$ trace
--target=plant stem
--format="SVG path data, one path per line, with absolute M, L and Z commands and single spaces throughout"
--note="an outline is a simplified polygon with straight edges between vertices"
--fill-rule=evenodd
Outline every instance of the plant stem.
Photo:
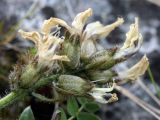
M 9 93 L 9 94 L 4 97 L 0 99 L 0 109 L 1 109 L 7 106 L 20 99 L 25 95 L 25 92 L 21 90 L 20 91 L 14 92 Z
M 23 96 L 26 96 L 28 93 L 33 91 L 38 88 L 42 86 L 44 86 L 53 82 L 57 77 L 57 75 L 54 75 L 52 76 L 40 79 L 41 80 L 37 81 L 37 83 L 32 86 L 31 85 L 31 89 L 19 89 L 16 91 L 11 92 L 7 95 L 4 97 L 0 99 L 0 109 L 1 109 L 11 104 L 16 101 L 21 99 L 25 97 Z

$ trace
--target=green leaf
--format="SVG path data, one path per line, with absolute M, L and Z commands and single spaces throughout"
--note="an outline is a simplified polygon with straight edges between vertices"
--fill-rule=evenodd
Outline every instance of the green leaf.
M 93 100 L 82 97 L 80 97 L 79 96 L 78 101 L 81 105 L 87 104 L 85 103 L 93 102 Z
M 32 110 L 30 107 L 31 106 L 29 106 L 25 108 L 21 114 L 19 120 L 35 120 Z
M 79 99 L 78 97 L 78 102 L 82 105 L 84 105 L 84 109 L 89 112 L 93 113 L 99 110 L 100 108 L 100 106 L 95 102 L 91 100 L 81 97 Z
M 83 105 L 87 103 L 88 103 L 87 99 L 83 97 L 80 97 L 77 99 L 80 104 Z
M 100 107 L 97 103 L 93 102 L 89 102 L 91 103 L 86 103 L 84 109 L 89 112 L 93 113 L 99 110 L 100 108 Z
M 82 112 L 80 113 L 79 114 L 77 117 L 77 120 L 99 120 L 101 119 L 97 116 L 93 114 L 85 112 Z
M 61 107 L 60 112 L 61 110 L 61 115 L 60 120 L 67 120 L 66 114 L 65 113 L 63 109 Z
M 70 115 L 75 116 L 76 116 L 76 112 L 77 114 L 79 107 L 78 109 L 78 104 L 75 98 L 74 97 L 70 97 L 67 102 L 67 110 Z

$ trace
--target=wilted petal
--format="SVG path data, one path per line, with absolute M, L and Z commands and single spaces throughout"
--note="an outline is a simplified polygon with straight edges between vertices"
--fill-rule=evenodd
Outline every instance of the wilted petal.
M 92 15 L 92 9 L 90 8 L 85 11 L 80 13 L 75 17 L 73 23 L 72 21 L 72 25 L 77 31 L 78 29 L 78 31 L 80 34 L 84 26 L 86 21 L 88 18 L 89 17 Z
M 99 37 L 105 37 L 109 35 L 111 31 L 115 30 L 114 29 L 122 24 L 123 24 L 124 21 L 123 18 L 118 18 L 117 21 L 109 25 L 105 26 L 100 23 L 101 22 L 96 22 L 88 24 L 85 30 L 86 34 L 87 34 L 87 38 L 92 37 L 90 36 L 97 35 Z
M 39 33 L 35 31 L 31 32 L 26 32 L 22 30 L 17 31 L 20 33 L 23 38 L 28 39 L 32 41 L 37 45 L 41 42 L 42 39 Z
M 71 27 L 69 26 L 68 25 L 66 22 L 60 19 L 56 18 L 51 18 L 49 19 L 44 21 L 42 28 L 42 33 L 47 34 L 49 34 L 52 28 L 55 27 L 57 26 L 55 25 L 60 25 L 64 27 L 70 31 L 71 31 Z
M 124 44 L 116 53 L 114 57 L 115 59 L 119 59 L 123 58 L 121 59 L 126 59 L 128 58 L 137 52 L 140 48 L 143 42 L 143 38 L 141 34 L 140 32 L 139 34 L 138 25 L 138 18 L 135 18 L 135 24 L 133 24 L 130 26 L 130 30 L 129 31 L 126 35 L 126 39 Z
M 135 42 L 139 40 L 140 35 L 138 25 L 138 18 L 135 18 L 135 23 L 130 26 L 130 30 L 126 35 L 126 39 L 124 44 L 122 48 L 120 49 L 124 49 L 129 48 L 135 45 Z
M 119 78 L 122 79 L 132 80 L 136 80 L 136 79 L 144 74 L 148 67 L 149 63 L 148 58 L 145 56 L 147 55 L 143 56 L 143 57 L 139 62 L 129 69 L 126 71 L 117 73 L 119 74 Z

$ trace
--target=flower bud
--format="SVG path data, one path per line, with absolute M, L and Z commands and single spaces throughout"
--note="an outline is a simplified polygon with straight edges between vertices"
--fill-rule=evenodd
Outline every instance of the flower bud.
M 79 37 L 76 35 L 72 35 L 74 36 L 66 37 L 66 38 L 63 43 L 62 46 L 62 51 L 61 53 L 66 55 L 69 59 L 71 61 L 67 61 L 63 62 L 66 67 L 69 68 L 73 69 L 77 67 L 79 65 L 80 55 L 80 50 Z
M 77 95 L 79 96 L 84 95 L 93 88 L 93 85 L 89 82 L 79 77 L 70 75 L 61 75 L 58 80 L 57 85 L 57 87 L 56 85 L 58 91 L 62 92 L 62 94 L 68 94 Z
M 110 68 L 116 64 L 116 62 L 113 58 L 113 56 L 116 50 L 114 49 L 110 50 L 102 50 L 97 52 L 90 57 L 88 61 L 89 61 L 89 65 L 88 63 L 85 68 L 88 69 L 104 69 L 106 70 Z
M 40 76 L 39 76 L 38 72 L 39 70 L 35 68 L 36 67 L 32 64 L 29 64 L 29 66 L 28 64 L 24 70 L 24 72 L 22 72 L 22 74 L 20 78 L 21 82 L 20 80 L 20 87 L 24 88 L 28 88 L 29 87 L 38 80 Z
M 112 81 L 113 83 L 113 79 L 111 79 L 117 75 L 115 71 L 110 70 L 106 70 L 104 71 L 89 71 L 87 74 L 92 81 L 94 81 L 99 84 L 105 84 Z

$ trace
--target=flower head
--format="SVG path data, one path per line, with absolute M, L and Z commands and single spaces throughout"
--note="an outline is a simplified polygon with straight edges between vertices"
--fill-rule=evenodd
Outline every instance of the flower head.
M 143 39 L 138 27 L 138 18 L 135 18 L 135 23 L 130 26 L 130 30 L 126 35 L 126 39 L 123 46 L 119 48 L 106 49 L 101 46 L 101 50 L 99 50 L 97 46 L 100 46 L 96 40 L 107 37 L 114 29 L 120 26 L 124 22 L 123 18 L 118 18 L 114 23 L 105 26 L 98 21 L 89 24 L 84 28 L 85 24 L 87 20 L 92 14 L 92 9 L 90 8 L 80 13 L 76 16 L 71 25 L 69 25 L 63 20 L 56 18 L 52 18 L 45 20 L 42 26 L 41 33 L 35 31 L 31 32 L 25 32 L 19 29 L 19 32 L 24 38 L 29 39 L 34 42 L 37 49 L 37 54 L 36 52 L 35 58 L 37 58 L 38 62 L 39 69 L 44 68 L 49 68 L 51 72 L 48 72 L 47 76 L 52 76 L 55 71 L 57 76 L 53 82 L 53 86 L 58 94 L 57 96 L 64 96 L 64 98 L 71 95 L 76 96 L 81 96 L 85 97 L 92 98 L 96 101 L 102 103 L 109 103 L 118 100 L 117 95 L 111 92 L 114 88 L 116 84 L 114 80 L 117 76 L 122 79 L 128 79 L 135 80 L 140 76 L 145 73 L 149 63 L 147 57 L 145 56 L 134 66 L 126 71 L 122 72 L 117 72 L 113 70 L 115 65 L 126 60 L 134 54 L 140 49 Z M 37 82 L 41 76 L 39 72 L 36 65 L 32 64 L 27 66 L 21 78 L 25 86 L 27 84 L 33 79 L 37 77 L 36 82 Z M 42 69 L 43 73 L 41 72 L 43 76 L 46 76 L 46 69 Z M 62 26 L 64 29 L 64 35 L 60 29 Z M 25 76 L 31 76 L 32 74 L 32 78 L 28 78 Z M 53 66 L 58 66 L 58 70 Z M 26 77 L 29 82 L 26 82 Z M 52 28 L 55 28 L 54 32 Z M 37 72 L 31 72 L 35 70 Z

